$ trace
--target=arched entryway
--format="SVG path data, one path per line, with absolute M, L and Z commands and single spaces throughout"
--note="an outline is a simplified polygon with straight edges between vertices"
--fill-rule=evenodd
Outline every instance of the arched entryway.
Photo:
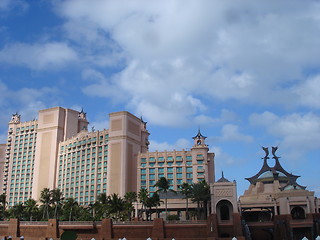
M 221 222 L 230 222 L 234 219 L 232 219 L 233 213 L 233 207 L 231 202 L 227 200 L 222 200 L 218 202 L 216 206 L 216 210 L 218 217 L 218 221 Z

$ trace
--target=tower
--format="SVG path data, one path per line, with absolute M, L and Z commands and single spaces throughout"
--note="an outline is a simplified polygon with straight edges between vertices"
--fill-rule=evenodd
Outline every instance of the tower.
M 80 112 L 70 109 L 65 109 L 60 107 L 56 107 L 39 111 L 38 119 L 37 140 L 37 145 L 35 153 L 34 172 L 32 188 L 32 198 L 39 199 L 41 191 L 45 188 L 54 189 L 56 186 L 56 175 L 58 147 L 60 141 L 63 141 L 75 135 L 80 131 L 78 126 L 87 127 L 88 123 L 86 120 L 84 111 Z
M 205 142 L 206 137 L 201 134 L 200 129 L 199 129 L 197 134 L 194 138 L 193 136 L 194 143 L 193 147 L 191 149 L 192 158 L 193 172 L 197 174 L 193 174 L 193 182 L 196 182 L 204 180 L 209 183 L 213 183 L 215 178 L 214 173 L 214 153 L 209 153 L 209 148 L 208 146 Z
M 129 191 L 136 191 L 137 181 L 137 153 L 147 151 L 148 147 L 148 136 L 149 134 L 146 129 L 146 124 L 140 119 L 126 111 L 122 111 L 109 114 L 110 119 L 109 136 L 109 155 L 107 171 L 107 196 L 116 193 L 123 197 L 125 193 Z

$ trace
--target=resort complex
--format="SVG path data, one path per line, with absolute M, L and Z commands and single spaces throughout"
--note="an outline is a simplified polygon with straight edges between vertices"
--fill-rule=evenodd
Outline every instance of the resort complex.
M 13 114 L 9 122 L 7 142 L 0 145 L 0 186 L 2 199 L 0 203 L 3 211 L 24 204 L 32 199 L 36 202 L 44 204 L 44 190 L 59 193 L 61 198 L 88 209 L 91 221 L 80 224 L 72 223 L 72 206 L 66 216 L 70 222 L 59 221 L 56 212 L 60 205 L 50 202 L 55 206 L 54 217 L 47 216 L 43 225 L 32 226 L 38 231 L 31 231 L 32 224 L 24 225 L 23 219 L 6 219 L 2 216 L 3 221 L 0 225 L 0 236 L 14 235 L 17 239 L 23 235 L 29 239 L 38 239 L 42 236 L 55 239 L 59 238 L 67 231 L 77 232 L 79 239 L 117 239 L 125 237 L 129 239 L 209 239 L 280 239 L 315 239 L 320 233 L 320 202 L 311 191 L 297 182 L 299 177 L 290 173 L 282 167 L 277 151 L 278 147 L 263 147 L 262 166 L 255 176 L 246 178 L 249 184 L 248 189 L 238 197 L 236 181 L 230 181 L 223 175 L 215 178 L 215 156 L 206 143 L 206 138 L 199 129 L 192 138 L 193 146 L 189 149 L 150 152 L 147 125 L 142 119 L 126 111 L 109 113 L 109 129 L 89 130 L 86 112 L 56 107 L 39 111 L 37 120 L 22 122 L 19 113 Z M 126 199 L 131 207 L 125 217 L 118 212 L 111 216 L 93 209 L 99 201 L 102 205 L 104 195 L 106 199 L 121 200 Z M 130 203 L 129 198 L 131 192 L 135 194 Z

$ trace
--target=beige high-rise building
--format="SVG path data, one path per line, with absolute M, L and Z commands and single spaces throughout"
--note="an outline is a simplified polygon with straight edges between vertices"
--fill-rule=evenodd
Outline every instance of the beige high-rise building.
M 30 198 L 32 194 L 32 187 L 34 167 L 35 152 L 35 148 L 37 136 L 37 121 L 33 120 L 28 122 L 20 122 L 20 115 L 16 113 L 12 115 L 12 117 L 9 123 L 8 136 L 6 147 L 5 165 L 4 165 L 2 190 L 7 195 L 7 199 L 9 206 L 13 206 L 16 202 L 23 202 Z
M 122 196 L 129 191 L 137 191 L 136 178 L 136 161 L 138 152 L 145 151 L 148 149 L 148 133 L 144 122 L 128 112 L 117 112 L 109 114 L 110 120 L 110 129 L 99 131 L 88 132 L 86 128 L 74 136 L 64 141 L 60 142 L 59 147 L 57 171 L 57 187 L 63 191 L 66 198 L 71 197 L 80 203 L 86 205 L 94 202 L 100 193 L 105 193 L 108 195 L 116 193 Z
M 4 177 L 4 168 L 6 161 L 5 154 L 6 148 L 6 144 L 0 144 L 0 179 L 3 179 Z M 0 189 L 4 188 L 3 187 L 3 181 L 0 181 Z
M 81 128 L 87 127 L 88 123 L 86 119 L 81 117 L 81 113 L 70 109 L 65 109 L 60 107 L 56 107 L 39 111 L 38 120 L 34 120 L 26 122 L 20 122 L 21 116 L 17 113 L 12 115 L 12 118 L 9 123 L 8 136 L 6 147 L 6 153 L 4 169 L 4 174 L 2 190 L 7 196 L 9 207 L 17 203 L 25 201 L 30 198 L 39 199 L 42 188 L 48 188 L 52 189 L 56 187 L 56 170 L 58 147 L 58 143 L 79 132 Z
M 60 107 L 56 107 L 39 111 L 38 119 L 37 138 L 37 145 L 35 154 L 33 182 L 32 187 L 32 198 L 39 199 L 41 191 L 45 188 L 52 189 L 56 187 L 57 174 L 56 173 L 57 166 L 58 146 L 59 142 L 64 141 L 80 132 L 83 129 L 87 128 L 88 122 L 84 113 L 69 109 L 65 109 Z
M 116 193 L 122 196 L 128 191 L 136 191 L 137 183 L 136 178 L 137 154 L 148 150 L 148 133 L 145 122 L 133 115 L 124 111 L 110 114 L 110 129 L 99 131 L 88 132 L 88 123 L 85 113 L 59 107 L 39 110 L 38 119 L 27 122 L 21 122 L 18 114 L 13 115 L 9 125 L 7 144 L 3 146 L 5 153 L 3 164 L 3 179 L 2 190 L 7 196 L 9 206 L 25 201 L 30 198 L 39 200 L 41 191 L 45 188 L 53 189 L 60 188 L 66 197 L 73 197 L 81 204 L 93 203 L 98 195 L 103 192 L 109 194 Z

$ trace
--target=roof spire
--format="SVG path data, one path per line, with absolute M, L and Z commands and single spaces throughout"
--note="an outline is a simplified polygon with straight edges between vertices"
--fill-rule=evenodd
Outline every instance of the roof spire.
M 199 139 L 204 138 L 205 139 L 208 137 L 203 136 L 200 131 L 200 126 L 198 129 L 198 132 L 196 136 L 192 138 L 195 139 Z

